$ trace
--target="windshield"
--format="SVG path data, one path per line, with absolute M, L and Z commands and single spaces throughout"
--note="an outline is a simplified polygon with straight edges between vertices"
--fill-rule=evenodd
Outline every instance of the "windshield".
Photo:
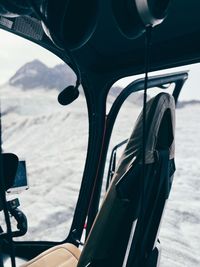
M 29 185 L 29 190 L 22 192 L 18 195 L 9 194 L 8 199 L 19 197 L 21 205 L 20 207 L 27 217 L 29 226 L 28 232 L 23 238 L 23 240 L 37 240 L 60 241 L 66 238 L 71 224 L 76 203 L 80 187 L 87 149 L 87 136 L 88 132 L 87 111 L 83 90 L 80 89 L 80 96 L 75 102 L 68 106 L 63 107 L 58 103 L 57 98 L 60 91 L 75 81 L 73 72 L 62 62 L 59 59 L 55 60 L 55 56 L 35 46 L 20 38 L 23 43 L 26 51 L 30 45 L 30 54 L 36 55 L 32 51 L 36 48 L 38 58 L 29 58 L 29 62 L 25 62 L 22 55 L 20 67 L 12 70 L 12 74 L 0 87 L 2 118 L 2 126 L 3 152 L 11 152 L 16 154 L 20 160 L 25 160 Z M 16 51 L 12 49 L 8 54 L 8 60 L 16 57 Z M 43 53 L 48 56 L 45 63 Z M 50 65 L 51 60 L 57 64 Z M 12 64 L 8 65 L 11 69 Z

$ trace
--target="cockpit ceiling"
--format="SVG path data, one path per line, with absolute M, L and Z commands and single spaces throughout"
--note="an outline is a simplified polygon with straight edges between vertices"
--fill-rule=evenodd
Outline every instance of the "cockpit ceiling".
M 119 30 L 113 15 L 111 0 L 101 0 L 98 7 L 99 9 L 98 14 L 97 26 L 92 36 L 86 44 L 79 48 L 71 51 L 77 62 L 83 72 L 91 72 L 102 75 L 107 75 L 111 77 L 122 77 L 127 75 L 131 75 L 144 72 L 144 35 L 134 40 L 126 38 Z M 151 70 L 155 70 L 199 62 L 200 60 L 200 1 L 196 0 L 185 1 L 183 0 L 173 0 L 169 10 L 169 14 L 165 21 L 160 25 L 154 28 L 152 40 L 151 57 Z M 32 36 L 11 28 L 7 30 L 25 37 L 47 48 L 57 54 L 65 60 L 64 50 L 59 50 L 45 35 L 40 22 L 35 18 L 31 18 L 28 16 L 11 19 L 15 25 L 26 23 L 20 27 L 34 34 Z M 6 25 L 1 25 L 2 28 L 6 29 Z M 75 17 L 76 24 L 79 18 Z M 63 1 L 57 3 L 62 5 Z M 60 17 L 54 16 L 58 19 Z
M 188 1 L 178 0 L 174 0 L 171 5 L 169 10 L 169 14 L 165 21 L 160 25 L 154 28 L 152 44 L 152 56 L 151 54 L 152 69 L 166 68 L 200 61 L 200 1 L 192 0 Z M 122 72 L 125 74 L 126 72 L 137 73 L 144 71 L 143 65 L 144 63 L 144 35 L 134 40 L 128 39 L 121 34 L 115 24 L 112 14 L 110 1 L 104 1 L 104 8 L 102 4 L 100 17 L 97 29 L 92 38 L 86 46 L 76 53 L 80 58 L 80 60 L 84 66 L 94 69 L 99 72 Z M 88 60 L 83 60 L 85 56 Z

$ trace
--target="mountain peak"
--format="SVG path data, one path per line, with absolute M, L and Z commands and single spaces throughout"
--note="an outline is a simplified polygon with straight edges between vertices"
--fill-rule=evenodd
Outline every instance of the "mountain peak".
M 50 89 L 54 88 L 60 90 L 61 90 L 70 84 L 74 84 L 75 80 L 75 75 L 67 65 L 63 64 L 56 65 L 55 67 L 51 68 L 47 67 L 44 63 L 37 59 L 34 59 L 34 60 L 23 65 L 9 80 L 9 84 L 13 86 L 21 88 L 25 90 L 28 89 L 41 88 Z

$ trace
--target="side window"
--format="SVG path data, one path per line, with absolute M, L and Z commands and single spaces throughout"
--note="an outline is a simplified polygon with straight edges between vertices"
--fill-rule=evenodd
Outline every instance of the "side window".
M 31 48 L 29 54 L 33 53 L 38 55 L 38 59 L 30 58 L 28 64 L 23 57 L 21 67 L 13 69 L 13 73 L 1 87 L 1 94 L 2 124 L 3 152 L 11 152 L 16 154 L 20 160 L 26 160 L 27 173 L 29 184 L 29 189 L 17 195 L 9 193 L 8 198 L 11 199 L 17 197 L 20 199 L 20 208 L 27 216 L 29 227 L 27 234 L 21 239 L 26 240 L 36 240 L 59 241 L 64 240 L 68 234 L 71 224 L 80 187 L 87 149 L 88 130 L 87 109 L 83 91 L 81 90 L 79 98 L 72 104 L 64 107 L 59 104 L 57 100 L 58 93 L 68 85 L 75 83 L 75 77 L 72 71 L 62 62 L 50 53 L 39 47 L 31 47 L 32 44 L 22 40 L 20 45 L 22 49 L 28 50 L 27 46 Z M 9 50 L 9 58 L 12 58 L 12 53 L 17 52 Z M 55 64 L 50 66 L 51 57 Z M 0 44 L 1 50 L 7 49 Z M 44 52 L 45 54 L 46 62 L 44 62 Z M 2 64 L 0 68 L 5 68 Z
M 125 148 L 127 139 L 129 138 L 133 130 L 136 120 L 138 116 L 141 111 L 143 97 L 142 93 L 136 93 L 130 95 L 125 101 L 122 105 L 115 121 L 111 137 L 108 151 L 107 156 L 105 169 L 104 174 L 104 184 L 102 190 L 102 197 L 104 194 L 106 188 L 108 184 L 108 180 L 112 172 L 114 171 L 112 167 L 116 168 L 119 160 Z M 110 92 L 108 96 L 107 103 L 107 114 L 108 114 L 113 103 L 115 99 L 122 89 L 123 88 L 117 87 L 113 87 Z M 112 150 L 116 148 L 116 151 Z
M 200 107 L 200 94 L 198 89 L 199 71 L 200 65 L 186 66 L 181 70 L 190 69 L 189 76 L 181 92 L 176 110 L 176 132 L 175 141 L 176 151 L 175 155 L 176 169 L 172 188 L 165 212 L 160 230 L 159 239 L 162 247 L 161 266 L 171 266 L 175 262 L 181 266 L 199 265 L 199 237 L 198 233 L 200 232 L 199 223 L 199 159 L 197 156 L 199 153 L 199 145 L 200 123 L 199 115 Z M 129 98 L 127 98 L 118 115 L 112 135 L 107 158 L 107 167 L 104 176 L 104 185 L 106 184 L 107 172 L 111 152 L 112 148 L 122 141 L 129 137 L 134 126 L 134 122 L 137 117 L 142 106 L 142 102 L 140 108 L 130 104 Z M 161 89 L 149 90 L 147 95 L 152 96 L 158 93 Z M 174 85 L 164 91 L 171 93 Z M 121 147 L 121 151 L 118 150 L 119 158 L 125 147 Z M 113 101 L 109 101 L 108 108 L 109 109 Z M 105 192 L 105 186 L 103 189 L 102 196 Z M 187 254 L 183 252 L 187 250 Z M 137 114 L 134 112 L 138 110 Z M 114 94 L 113 92 L 110 99 Z
M 137 119 L 139 115 L 142 111 L 143 103 L 143 91 L 139 92 L 136 92 L 129 95 L 121 106 L 114 125 L 110 141 L 109 148 L 107 156 L 106 165 L 104 175 L 104 183 L 108 185 L 107 179 L 112 175 L 114 166 L 117 167 L 118 162 L 125 148 L 127 142 L 134 128 Z M 108 96 L 107 103 L 107 114 L 111 110 L 112 105 L 117 97 L 123 89 L 120 85 L 116 86 L 113 86 L 110 91 Z M 168 93 L 172 94 L 175 86 L 173 82 L 172 84 L 167 84 L 162 88 L 151 88 L 147 93 L 147 101 L 165 89 Z

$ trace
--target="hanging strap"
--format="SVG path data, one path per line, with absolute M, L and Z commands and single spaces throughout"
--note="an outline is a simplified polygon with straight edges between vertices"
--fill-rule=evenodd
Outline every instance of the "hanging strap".
M 141 203 L 141 224 L 140 229 L 141 235 L 143 232 L 143 220 L 144 220 L 143 216 L 145 207 L 144 202 L 145 195 L 144 188 L 146 172 L 146 161 L 145 163 L 146 157 L 146 118 L 147 114 L 146 113 L 147 99 L 148 79 L 148 75 L 150 64 L 150 50 L 151 40 L 152 26 L 148 26 L 146 27 L 145 42 L 145 79 L 144 86 L 143 105 L 143 124 L 142 143 L 142 171 L 141 186 L 142 190 Z M 140 253 L 142 257 L 142 248 L 140 248 Z

